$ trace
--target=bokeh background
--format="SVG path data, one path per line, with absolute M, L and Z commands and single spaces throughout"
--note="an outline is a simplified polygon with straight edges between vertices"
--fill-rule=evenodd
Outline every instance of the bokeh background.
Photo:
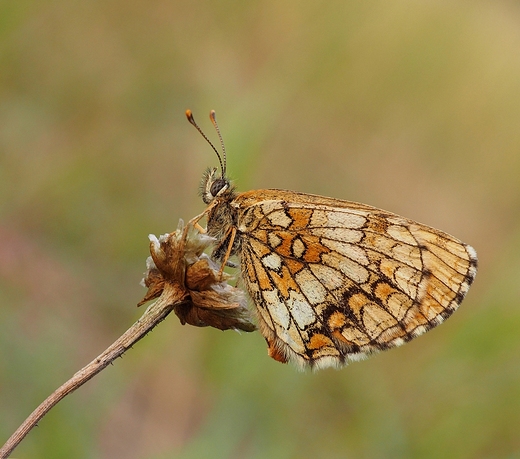
M 48 394 L 107 347 L 143 313 L 135 307 L 145 290 L 139 285 L 148 252 L 148 233 L 161 234 L 175 230 L 179 218 L 189 219 L 205 208 L 197 193 L 202 171 L 218 164 L 214 154 L 183 116 L 189 107 L 210 138 L 217 140 L 207 116 L 215 108 L 228 152 L 228 170 L 240 190 L 275 187 L 327 195 L 371 204 L 440 228 L 473 245 L 479 253 L 479 274 L 461 308 L 448 322 L 406 346 L 342 369 L 305 374 L 269 359 L 261 335 L 182 327 L 173 315 L 111 367 L 58 405 L 13 453 L 18 458 L 380 458 L 520 458 L 520 4 L 511 0 L 460 2 L 254 0 L 249 2 L 197 0 L 50 2 L 0 1 L 0 444 Z

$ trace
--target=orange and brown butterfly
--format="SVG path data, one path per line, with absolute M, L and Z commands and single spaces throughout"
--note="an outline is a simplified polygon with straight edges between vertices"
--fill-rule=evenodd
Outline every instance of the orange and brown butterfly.
M 476 275 L 477 257 L 473 248 L 448 234 L 389 212 L 360 203 L 285 190 L 265 189 L 238 193 L 226 177 L 226 154 L 213 110 L 209 116 L 218 134 L 222 148 L 222 156 L 201 130 L 188 109 L 186 116 L 212 147 L 219 159 L 220 167 L 206 170 L 201 185 L 202 200 L 209 207 L 191 222 L 202 231 L 197 222 L 203 217 L 207 218 L 207 233 L 217 241 L 211 258 L 227 265 L 231 256 L 238 256 L 242 280 L 253 302 L 259 327 L 268 344 L 268 355 L 283 363 L 290 361 L 303 368 L 338 367 L 363 358 L 375 352 L 402 345 L 440 324 L 458 308 Z

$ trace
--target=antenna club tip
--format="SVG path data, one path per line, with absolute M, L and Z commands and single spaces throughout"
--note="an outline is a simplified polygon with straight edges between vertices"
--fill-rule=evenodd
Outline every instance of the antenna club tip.
M 185 112 L 185 114 L 186 116 L 189 121 L 193 120 L 193 118 L 192 111 L 189 109 L 188 108 Z

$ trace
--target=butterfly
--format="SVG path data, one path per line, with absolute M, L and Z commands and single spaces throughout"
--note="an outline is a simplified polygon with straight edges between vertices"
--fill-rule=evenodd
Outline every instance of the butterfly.
M 202 179 L 200 191 L 207 210 L 191 221 L 197 228 L 215 239 L 214 260 L 231 266 L 230 257 L 238 256 L 242 282 L 253 302 L 259 329 L 267 342 L 269 356 L 280 362 L 292 362 L 302 368 L 339 367 L 366 357 L 378 351 L 400 346 L 440 324 L 458 308 L 474 279 L 477 271 L 477 255 L 473 248 L 448 234 L 395 214 L 367 205 L 344 200 L 278 189 L 264 189 L 238 193 L 226 175 L 226 153 L 214 111 L 209 114 L 222 146 L 222 156 L 195 122 L 191 110 L 186 110 L 186 116 L 211 146 L 219 159 L 220 171 L 215 168 L 208 169 Z M 205 216 L 208 228 L 204 229 L 197 222 Z

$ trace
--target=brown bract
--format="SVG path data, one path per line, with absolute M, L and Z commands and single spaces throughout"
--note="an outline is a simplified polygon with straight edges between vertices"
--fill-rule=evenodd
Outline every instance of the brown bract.
M 174 304 L 174 311 L 183 325 L 188 324 L 200 327 L 209 326 L 222 330 L 233 329 L 250 332 L 256 330 L 246 305 L 247 301 L 243 291 L 228 284 L 230 276 L 225 273 L 219 273 L 219 268 L 203 251 L 215 241 L 211 238 L 183 226 L 182 220 L 177 231 L 158 237 L 149 235 L 151 256 L 147 260 L 147 269 L 143 282 L 148 291 L 138 306 L 164 295 L 168 295 L 171 290 L 166 285 L 180 287 L 184 292 L 184 301 Z

